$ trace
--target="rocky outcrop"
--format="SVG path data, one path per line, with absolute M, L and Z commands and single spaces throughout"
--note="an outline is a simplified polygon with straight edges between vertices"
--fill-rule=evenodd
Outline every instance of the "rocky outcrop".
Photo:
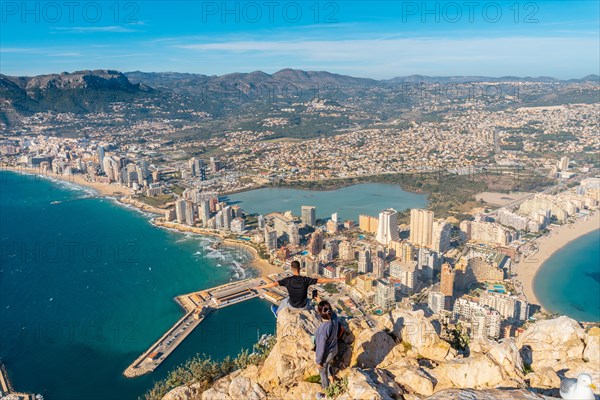
M 366 323 L 358 321 L 351 321 L 349 327 L 354 337 L 354 342 L 352 348 L 351 359 L 349 365 L 353 367 L 366 368 L 375 368 L 392 350 L 396 344 L 392 337 L 386 332 L 376 329 L 371 329 Z
M 393 329 L 393 334 L 396 338 L 409 345 L 410 349 L 414 350 L 416 356 L 425 358 L 439 362 L 443 362 L 452 359 L 456 356 L 456 351 L 452 349 L 449 343 L 441 339 L 432 324 L 424 315 L 423 310 L 415 311 L 403 311 L 397 310 L 392 313 Z
M 315 314 L 309 311 L 293 312 L 286 308 L 279 313 L 277 324 L 276 344 L 267 358 L 258 375 L 258 383 L 268 391 L 277 387 L 280 389 L 284 387 L 288 388 L 310 376 L 318 373 L 314 359 L 313 342 L 311 337 L 318 327 L 320 323 Z
M 583 359 L 588 362 L 594 365 L 600 365 L 600 327 L 592 327 L 588 333 L 585 339 L 585 348 L 583 354 Z
M 533 393 L 526 390 L 482 390 L 484 391 L 466 390 L 450 389 L 439 392 L 427 399 L 430 400 L 536 400 L 545 399 L 550 400 L 550 398 Z
M 554 319 L 541 321 L 534 324 L 519 336 L 517 340 L 517 345 L 521 351 L 521 355 L 525 363 L 531 366 L 534 371 L 546 367 L 554 367 L 558 364 L 565 363 L 571 360 L 579 360 L 583 358 L 585 332 L 576 321 L 565 316 Z
M 595 383 L 600 380 L 600 329 L 592 328 L 587 334 L 577 322 L 565 317 L 537 322 L 524 331 L 518 339 L 506 339 L 501 341 L 479 340 L 471 343 L 469 357 L 459 356 L 437 333 L 429 320 L 420 312 L 395 311 L 385 316 L 376 318 L 375 328 L 360 319 L 350 321 L 346 343 L 340 343 L 340 350 L 336 364 L 336 376 L 348 383 L 346 390 L 338 396 L 338 400 L 370 399 L 439 400 L 486 400 L 521 399 L 528 400 L 551 399 L 542 395 L 555 394 L 563 377 L 575 377 L 582 372 L 590 373 Z M 164 399 L 169 400 L 200 399 L 204 400 L 265 399 L 291 400 L 315 398 L 321 390 L 319 384 L 307 382 L 307 378 L 317 374 L 311 337 L 321 321 L 311 311 L 293 312 L 286 309 L 281 311 L 278 319 L 276 344 L 262 366 L 251 366 L 218 379 L 209 390 L 199 393 L 199 386 L 180 387 L 171 391 Z

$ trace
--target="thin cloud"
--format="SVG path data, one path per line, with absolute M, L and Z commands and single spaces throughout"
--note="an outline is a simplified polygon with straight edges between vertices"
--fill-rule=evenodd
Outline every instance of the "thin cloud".
M 74 33 L 100 33 L 104 32 L 121 33 L 138 32 L 138 30 L 133 29 L 115 25 L 113 26 L 92 26 L 84 27 L 80 26 L 76 27 L 56 27 L 52 28 L 53 30 Z

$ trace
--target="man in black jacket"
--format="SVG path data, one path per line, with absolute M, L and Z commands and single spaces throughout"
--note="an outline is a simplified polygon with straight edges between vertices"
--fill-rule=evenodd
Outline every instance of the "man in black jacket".
M 319 283 L 326 283 L 344 281 L 344 278 L 312 278 L 300 275 L 300 263 L 294 259 L 291 264 L 291 270 L 293 275 L 280 280 L 279 281 L 260 286 L 256 289 L 264 289 L 279 286 L 285 286 L 290 296 L 282 301 L 278 309 L 272 307 L 274 314 L 277 315 L 278 311 L 286 307 L 290 308 L 292 310 L 298 310 L 307 309 L 310 303 L 308 300 L 308 290 L 310 286 Z

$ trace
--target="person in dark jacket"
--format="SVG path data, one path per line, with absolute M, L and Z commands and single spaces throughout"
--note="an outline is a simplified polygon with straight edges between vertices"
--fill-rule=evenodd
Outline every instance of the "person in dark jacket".
M 265 289 L 279 286 L 286 287 L 289 297 L 282 300 L 280 307 L 272 306 L 272 311 L 276 316 L 279 311 L 286 307 L 292 310 L 303 310 L 308 309 L 310 303 L 308 300 L 308 292 L 309 286 L 319 283 L 320 284 L 334 282 L 340 282 L 344 281 L 344 278 L 312 278 L 300 275 L 301 266 L 297 260 L 291 261 L 291 271 L 293 275 L 277 281 L 257 287 L 257 289 Z
M 332 308 L 331 304 L 327 301 L 320 301 L 317 307 L 317 312 L 323 322 L 318 328 L 315 334 L 316 358 L 315 360 L 321 377 L 321 383 L 323 390 L 329 387 L 330 381 L 333 377 L 331 367 L 332 362 L 338 351 L 338 334 L 339 322 L 337 317 Z

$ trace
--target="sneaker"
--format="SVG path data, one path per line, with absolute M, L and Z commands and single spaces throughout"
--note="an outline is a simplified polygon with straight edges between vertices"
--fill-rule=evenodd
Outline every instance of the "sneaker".
M 276 305 L 272 304 L 270 308 L 271 308 L 271 310 L 275 317 L 277 317 L 278 309 L 278 307 Z

